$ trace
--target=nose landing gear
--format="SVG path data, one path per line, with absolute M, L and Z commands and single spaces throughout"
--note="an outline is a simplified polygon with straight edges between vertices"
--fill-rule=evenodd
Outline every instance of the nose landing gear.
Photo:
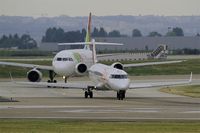
M 91 98 L 93 98 L 93 92 L 91 91 L 85 91 L 85 98 L 88 98 L 88 96 Z
M 122 90 L 121 90 L 117 92 L 117 98 L 118 100 L 122 100 L 126 97 L 125 96 L 126 91 Z
M 92 92 L 93 87 L 88 87 L 88 88 L 85 92 L 85 98 L 88 98 L 88 96 L 91 98 L 93 98 L 93 90 Z

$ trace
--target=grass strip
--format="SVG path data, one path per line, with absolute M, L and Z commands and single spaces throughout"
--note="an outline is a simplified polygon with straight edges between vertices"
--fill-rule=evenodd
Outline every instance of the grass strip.
M 87 121 L 77 121 L 55 120 L 13 120 L 7 119 L 5 120 L 0 120 L 0 132 L 3 133 L 64 133 L 62 132 L 69 133 L 80 133 L 78 132 L 85 133 L 134 133 L 132 132 L 141 133 L 199 133 L 200 131 L 200 122 L 109 122 Z
M 173 94 L 187 96 L 196 98 L 200 98 L 200 85 L 193 85 L 189 86 L 179 86 L 177 87 L 163 88 L 159 90 L 162 92 Z

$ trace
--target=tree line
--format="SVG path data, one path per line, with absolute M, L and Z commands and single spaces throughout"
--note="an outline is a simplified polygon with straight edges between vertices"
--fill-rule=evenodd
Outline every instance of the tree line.
M 155 31 L 150 32 L 148 35 L 148 37 L 157 37 L 166 36 L 170 37 L 177 36 L 184 36 L 184 33 L 182 28 L 178 27 L 172 28 L 172 30 L 169 26 L 168 31 L 165 35 L 162 35 L 162 34 Z M 132 37 L 139 37 L 143 36 L 140 30 L 137 29 L 133 29 L 132 33 Z
M 60 42 L 58 43 L 67 42 L 71 42 L 84 41 L 85 39 L 86 33 L 86 29 L 82 29 L 81 31 L 79 30 L 75 31 L 71 31 L 65 32 L 62 28 L 58 28 L 54 27 L 52 28 L 48 28 L 45 33 L 45 36 L 42 37 L 42 42 Z M 108 31 L 107 33 L 103 27 L 102 27 L 99 29 L 95 27 L 92 33 L 91 34 L 92 37 L 121 37 L 126 35 L 121 35 L 121 34 L 118 30 L 114 30 L 108 33 Z
M 12 48 L 23 49 L 30 49 L 35 48 L 37 47 L 37 43 L 33 38 L 32 39 L 30 35 L 24 34 L 20 36 L 17 34 L 11 35 L 11 34 L 7 36 L 5 35 L 3 35 L 0 39 L 0 48 L 10 48 L 14 47 Z
M 52 28 L 48 28 L 45 33 L 45 34 L 42 38 L 42 42 L 57 42 L 61 43 L 64 42 L 80 42 L 85 41 L 86 31 L 86 29 L 79 30 L 73 31 L 69 31 L 65 32 L 62 28 L 58 28 L 54 27 Z M 8 48 L 15 47 L 19 49 L 30 49 L 35 48 L 37 47 L 37 43 L 30 35 L 26 34 L 24 34 L 20 36 L 18 34 L 10 35 L 12 34 L 8 35 L 9 36 L 3 35 L 0 39 L 0 48 Z M 128 35 L 121 34 L 120 31 L 116 30 L 115 30 L 108 32 L 102 27 L 98 28 L 95 27 L 92 32 L 91 35 L 93 38 L 98 37 L 128 37 Z M 164 35 L 161 34 L 155 31 L 150 32 L 148 36 L 148 37 L 152 37 L 171 36 L 184 36 L 184 33 L 182 29 L 183 28 L 177 27 L 173 28 L 168 28 L 168 32 Z M 143 36 L 140 30 L 136 29 L 133 29 L 132 32 L 132 37 L 141 37 Z M 200 36 L 198 33 L 197 36 Z
M 45 34 L 42 38 L 42 42 L 60 42 L 58 43 L 67 42 L 71 42 L 84 41 L 86 33 L 86 30 L 84 29 L 75 31 L 71 31 L 65 32 L 62 28 L 58 28 L 54 27 L 52 28 L 48 28 L 45 33 Z M 128 37 L 128 35 L 121 34 L 120 31 L 116 30 L 110 31 L 112 32 L 108 32 L 102 27 L 99 28 L 99 29 L 95 27 L 92 32 L 91 35 L 93 37 Z M 150 32 L 147 36 L 150 37 L 158 37 L 165 36 L 169 37 L 178 36 L 184 36 L 184 32 L 183 32 L 182 28 L 178 27 L 174 27 L 176 28 L 168 29 L 168 32 L 164 35 L 155 31 Z M 133 29 L 132 32 L 132 37 L 141 37 L 143 36 L 140 30 L 138 29 Z M 199 34 L 196 35 L 199 36 Z

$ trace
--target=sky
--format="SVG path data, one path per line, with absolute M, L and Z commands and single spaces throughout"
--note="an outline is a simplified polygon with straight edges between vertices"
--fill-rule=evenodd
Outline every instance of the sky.
M 19 16 L 31 16 L 35 17 L 46 16 L 50 17 L 63 15 L 74 16 L 88 16 L 89 12 L 97 16 L 120 15 L 135 15 L 133 16 L 142 15 L 158 15 L 163 16 L 161 15 L 168 16 L 183 16 L 200 15 L 200 0 L 0 0 L 0 15 Z

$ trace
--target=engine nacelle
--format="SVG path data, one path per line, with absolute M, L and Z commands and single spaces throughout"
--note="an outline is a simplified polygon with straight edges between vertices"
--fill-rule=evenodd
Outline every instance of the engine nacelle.
M 42 74 L 39 70 L 35 69 L 33 69 L 27 72 L 27 77 L 30 82 L 40 82 L 42 78 Z
M 80 75 L 81 75 L 85 74 L 87 70 L 87 66 L 83 63 L 78 63 L 80 64 L 77 64 L 75 68 L 75 72 Z
M 123 64 L 119 63 L 121 62 L 115 62 L 117 63 L 113 63 L 111 66 L 114 68 L 121 69 L 119 70 L 124 70 Z

